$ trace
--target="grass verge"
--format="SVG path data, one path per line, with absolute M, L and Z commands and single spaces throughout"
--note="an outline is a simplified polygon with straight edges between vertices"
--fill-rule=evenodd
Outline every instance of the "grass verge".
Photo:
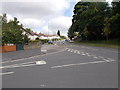
M 117 40 L 110 40 L 106 41 L 102 40 L 103 41 L 74 41 L 74 43 L 81 45 L 85 45 L 92 46 L 101 47 L 114 48 L 118 49 L 119 48 L 120 50 L 120 42 Z

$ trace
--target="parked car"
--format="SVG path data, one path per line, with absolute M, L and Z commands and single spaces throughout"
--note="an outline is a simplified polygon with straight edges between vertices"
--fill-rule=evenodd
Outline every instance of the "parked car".
M 74 42 L 72 40 L 68 39 L 64 40 L 67 42 L 71 42 L 69 43 Z
M 54 41 L 50 40 L 49 39 L 48 44 L 53 44 L 53 42 Z
M 66 42 L 68 42 L 68 39 L 65 39 Z
M 68 41 L 71 43 L 74 41 L 70 40 Z

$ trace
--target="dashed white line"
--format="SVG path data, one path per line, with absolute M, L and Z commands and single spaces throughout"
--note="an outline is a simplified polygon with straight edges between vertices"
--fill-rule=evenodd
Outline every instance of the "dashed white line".
M 82 55 L 86 55 L 83 51 L 82 53 L 81 51 Z
M 108 62 L 111 61 L 115 61 L 117 60 L 109 59 L 101 59 Z
M 87 55 L 88 57 L 92 57 L 96 59 L 101 59 L 107 62 L 112 61 L 116 61 L 110 58 L 108 58 L 106 59 L 105 57 L 93 55 L 92 53 L 90 56 L 90 54 L 86 52 L 86 53 L 82 51 L 83 52 L 77 51 L 79 50 L 69 49 L 68 51 L 78 54 L 80 54 L 84 56 Z
M 78 50 L 74 50 L 74 53 L 80 52 Z
M 44 84 L 39 85 L 42 87 L 43 87 L 47 86 Z
M 11 68 L 23 67 L 32 66 L 38 65 L 42 65 L 46 64 L 46 61 L 42 60 L 41 61 L 37 61 L 24 63 L 16 64 L 6 66 L 0 67 L 0 69 Z M 32 63 L 33 63 L 33 64 L 32 65 Z
M 25 67 L 38 65 L 39 64 L 30 64 L 26 65 L 22 65 L 14 66 L 10 66 L 6 67 L 8 66 L 4 67 L 0 67 L 3 69 L 4 68 L 14 68 Z
M 7 72 L 3 73 L 0 73 L 0 75 L 4 75 L 13 74 L 15 72 Z
M 96 57 L 92 57 L 95 58 L 97 59 L 99 57 L 94 56 Z
M 13 60 L 10 61 L 10 60 L 2 62 L 0 62 L 1 63 L 8 63 L 21 61 L 31 59 L 33 59 L 37 57 L 41 57 L 54 54 L 62 52 L 66 50 L 67 49 L 63 49 L 63 50 L 56 52 L 46 54 L 42 55 L 38 55 L 26 58 L 19 59 Z
M 70 51 L 70 49 L 67 50 Z
M 67 67 L 80 65 L 81 65 L 94 64 L 102 63 L 107 62 L 114 62 L 112 61 L 96 61 L 92 62 L 88 62 L 82 63 L 70 64 L 63 65 L 55 66 L 50 67 L 52 68 L 56 68 Z
M 81 54 L 79 51 L 77 54 Z

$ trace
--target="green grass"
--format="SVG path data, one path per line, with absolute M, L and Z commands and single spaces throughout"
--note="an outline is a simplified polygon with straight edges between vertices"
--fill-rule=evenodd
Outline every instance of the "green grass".
M 106 40 L 98 41 L 75 41 L 74 43 L 82 45 L 86 45 L 93 46 L 102 47 L 113 48 L 117 48 L 115 49 L 120 48 L 120 42 L 117 41 L 119 40 L 114 39 L 116 40 L 112 40 L 104 41 Z

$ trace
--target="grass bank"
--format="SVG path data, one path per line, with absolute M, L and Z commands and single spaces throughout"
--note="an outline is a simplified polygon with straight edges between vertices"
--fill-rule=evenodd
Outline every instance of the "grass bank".
M 120 48 L 120 42 L 117 40 L 111 40 L 105 41 L 107 40 L 103 40 L 101 41 L 74 41 L 74 43 L 82 45 L 94 46 L 98 47 L 102 47 L 113 48 L 117 48 L 115 49 Z

